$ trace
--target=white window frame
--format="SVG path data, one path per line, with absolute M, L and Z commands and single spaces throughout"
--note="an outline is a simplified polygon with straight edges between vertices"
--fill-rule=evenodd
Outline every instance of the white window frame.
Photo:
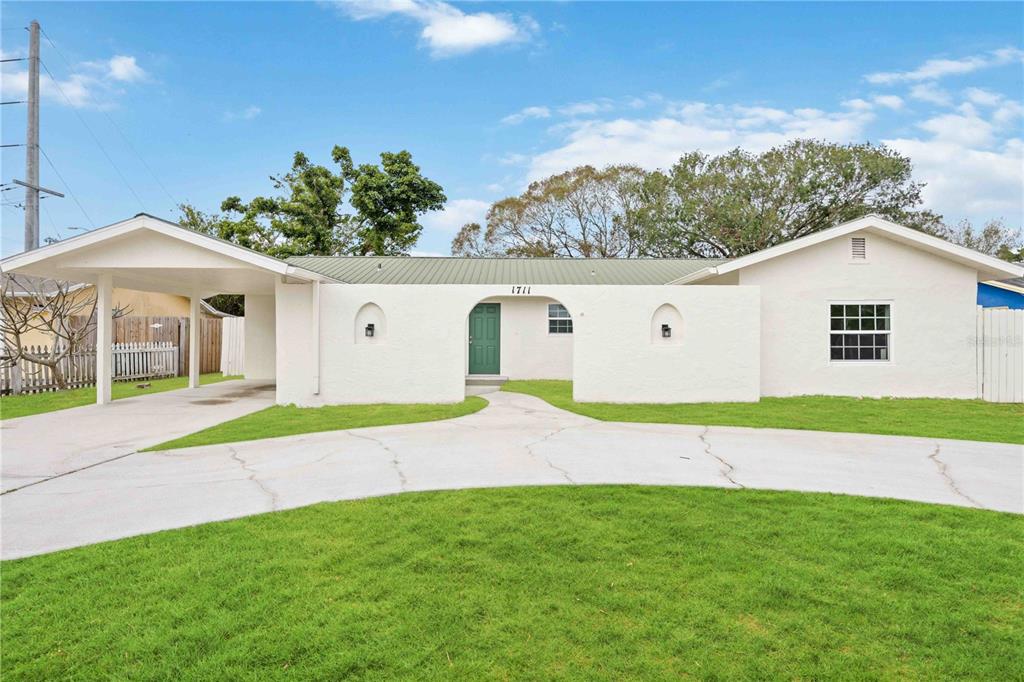
M 882 365 L 892 365 L 895 358 L 894 330 L 896 315 L 896 305 L 892 299 L 831 299 L 826 302 L 826 314 L 825 318 L 826 336 L 826 356 L 828 365 L 849 366 Z M 888 359 L 832 359 L 831 354 L 831 335 L 836 334 L 862 333 L 863 332 L 874 334 L 881 333 L 888 335 Z M 889 330 L 832 330 L 831 325 L 831 308 L 834 305 L 889 305 Z
M 549 336 L 568 336 L 574 334 L 574 326 L 571 314 L 563 304 L 559 303 L 547 303 L 546 316 L 547 332 Z M 551 331 L 551 322 L 554 320 L 569 320 L 569 331 Z M 552 316 L 551 311 L 551 307 L 556 305 L 559 306 L 565 311 L 565 316 L 558 315 Z

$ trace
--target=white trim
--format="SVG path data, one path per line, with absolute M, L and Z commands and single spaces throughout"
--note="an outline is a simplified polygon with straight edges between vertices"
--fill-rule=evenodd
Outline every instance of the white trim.
M 995 280 L 988 280 L 980 283 L 994 287 L 1020 294 L 1024 294 L 1024 287 L 1009 283 Z
M 294 277 L 308 281 L 319 281 L 338 282 L 336 279 L 294 266 L 276 258 L 206 235 L 193 231 L 171 222 L 145 214 L 140 214 L 132 218 L 99 228 L 83 234 L 33 250 L 14 255 L 0 261 L 0 268 L 4 271 L 15 271 L 53 257 L 62 255 L 143 229 L 165 235 L 283 276 Z
M 991 278 L 992 273 L 1009 277 L 1024 277 L 1024 268 L 907 227 L 902 226 L 873 214 L 849 222 L 699 271 L 673 281 L 668 284 L 685 284 L 700 281 L 716 275 L 722 275 L 840 237 L 858 231 L 876 232 L 916 246 L 950 259 L 972 265 Z

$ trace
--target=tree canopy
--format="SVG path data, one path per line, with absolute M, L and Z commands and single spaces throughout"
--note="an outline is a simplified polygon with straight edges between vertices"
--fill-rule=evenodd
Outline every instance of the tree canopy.
M 685 154 L 668 171 L 646 171 L 636 166 L 618 165 L 599 170 L 587 165 L 533 183 L 521 195 L 496 201 L 488 212 L 486 228 L 474 223 L 463 227 L 452 242 L 453 255 L 561 256 L 570 257 L 737 257 L 816 232 L 870 213 L 991 253 L 1009 253 L 1020 246 L 1019 234 L 993 222 L 977 233 L 969 226 L 944 226 L 941 216 L 921 208 L 923 184 L 913 181 L 911 160 L 884 146 L 868 144 L 843 145 L 813 140 L 799 140 L 756 154 L 738 149 L 716 156 L 695 152 Z
M 422 230 L 417 218 L 425 212 L 442 208 L 447 199 L 440 185 L 423 176 L 408 151 L 381 153 L 381 165 L 367 164 L 355 166 L 347 148 L 334 146 L 331 159 L 340 167 L 337 173 L 324 166 L 312 163 L 304 153 L 296 151 L 289 173 L 269 177 L 277 194 L 270 196 L 256 196 L 247 203 L 235 195 L 222 201 L 220 214 L 205 213 L 188 204 L 180 205 L 182 225 L 277 257 L 297 255 L 402 255 L 414 246 Z M 346 212 L 346 203 L 355 209 L 355 213 Z

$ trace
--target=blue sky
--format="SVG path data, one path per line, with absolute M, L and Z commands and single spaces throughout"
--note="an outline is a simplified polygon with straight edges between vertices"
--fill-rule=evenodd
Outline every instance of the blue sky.
M 333 144 L 349 145 L 357 162 L 374 161 L 379 151 L 409 149 L 426 174 L 442 184 L 449 198 L 447 211 L 427 217 L 418 252 L 447 253 L 452 235 L 464 221 L 481 219 L 490 201 L 520 192 L 528 181 L 581 164 L 635 163 L 665 168 L 682 153 L 698 148 L 714 154 L 740 145 L 755 152 L 796 137 L 889 143 L 913 159 L 917 178 L 927 183 L 926 204 L 951 220 L 1001 218 L 1018 227 L 1024 213 L 1022 32 L 1024 5 L 1017 3 L 938 4 L 516 3 L 451 3 L 391 0 L 371 3 L 2 3 L 2 47 L 5 59 L 25 55 L 27 22 L 36 17 L 56 48 L 44 36 L 41 59 L 61 88 L 44 77 L 41 146 L 57 169 L 42 161 L 42 184 L 75 193 L 82 209 L 70 198 L 43 200 L 42 237 L 64 237 L 145 211 L 174 219 L 178 201 L 214 211 L 232 193 L 245 199 L 272 191 L 266 176 L 286 170 L 296 149 L 327 165 Z M 20 251 L 22 230 L 21 191 L 3 192 L 2 254 Z M 25 106 L 2 106 L 2 143 L 23 142 Z M 24 62 L 11 62 L 2 71 L 3 100 L 24 96 Z M 24 178 L 24 149 L 3 149 L 0 179 Z

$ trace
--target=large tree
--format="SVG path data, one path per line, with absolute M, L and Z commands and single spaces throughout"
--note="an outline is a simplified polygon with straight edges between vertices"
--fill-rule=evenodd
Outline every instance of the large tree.
M 994 219 L 985 223 L 981 229 L 975 229 L 971 222 L 965 219 L 954 226 L 943 226 L 933 232 L 938 236 L 965 247 L 1009 261 L 1018 261 L 1024 259 L 1024 243 L 1020 229 L 1015 230 L 1006 226 L 1002 220 Z
M 633 257 L 641 254 L 641 245 L 634 239 L 638 233 L 631 221 L 639 212 L 640 191 L 646 172 L 636 166 L 618 165 L 598 170 L 591 166 L 582 166 L 531 184 L 523 194 L 496 202 L 488 211 L 486 231 L 474 222 L 464 226 L 452 241 L 452 254 L 457 255 L 494 255 L 584 257 Z
M 455 255 L 486 255 L 596 257 L 736 257 L 806 235 L 873 212 L 912 227 L 940 234 L 945 229 L 938 215 L 920 210 L 922 185 L 912 180 L 910 160 L 881 145 L 842 145 L 803 139 L 755 155 L 739 149 L 717 156 L 695 152 L 684 155 L 670 170 L 647 172 L 635 166 L 611 166 L 600 171 L 586 165 L 532 184 L 523 194 L 496 202 L 488 212 L 486 229 L 474 224 L 465 225 L 451 245 Z
M 257 196 L 247 203 L 237 196 L 228 197 L 221 205 L 222 214 L 207 214 L 187 204 L 181 206 L 181 223 L 185 226 L 278 257 L 297 255 L 398 255 L 406 253 L 416 242 L 422 229 L 417 219 L 425 212 L 442 208 L 446 199 L 441 186 L 423 176 L 407 151 L 381 153 L 381 166 L 370 164 L 354 165 L 348 148 L 334 146 L 331 159 L 339 166 L 339 173 L 314 163 L 302 152 L 296 152 L 290 172 L 270 178 L 277 193 L 272 196 Z M 346 212 L 346 203 L 355 209 L 355 213 Z
M 738 149 L 716 157 L 697 152 L 686 154 L 666 173 L 654 172 L 646 178 L 642 206 L 637 219 L 646 256 L 737 257 L 816 232 L 873 212 L 917 229 L 936 231 L 942 223 L 939 216 L 920 209 L 922 184 L 912 181 L 910 160 L 887 147 L 868 144 L 841 145 L 811 140 L 799 140 L 757 155 Z

